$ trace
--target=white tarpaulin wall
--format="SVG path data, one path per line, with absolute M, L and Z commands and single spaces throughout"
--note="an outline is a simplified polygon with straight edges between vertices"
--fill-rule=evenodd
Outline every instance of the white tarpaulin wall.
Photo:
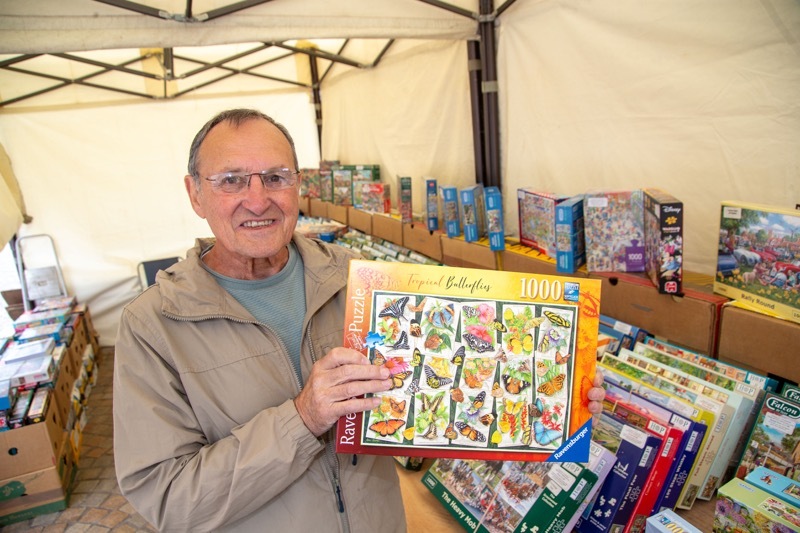
M 799 200 L 800 142 L 800 4 L 794 1 L 662 1 L 636 2 L 520 0 L 501 16 L 498 31 L 501 144 L 508 231 L 516 232 L 516 189 L 525 185 L 568 194 L 596 188 L 638 188 L 656 185 L 685 200 L 686 269 L 713 274 L 720 200 L 727 199 L 791 206 Z M 11 157 L 33 223 L 22 227 L 19 234 L 48 233 L 55 239 L 69 289 L 90 306 L 104 342 L 112 342 L 121 306 L 136 293 L 135 266 L 141 260 L 183 253 L 195 237 L 209 232 L 191 210 L 182 185 L 189 140 L 204 121 L 220 109 L 243 105 L 258 107 L 284 121 L 300 143 L 300 165 L 316 165 L 314 113 L 307 93 L 300 90 L 239 97 L 235 96 L 23 112 L 0 111 L 0 140 Z M 337 68 L 322 86 L 324 125 L 322 156 L 348 163 L 379 163 L 387 180 L 403 175 L 434 177 L 460 187 L 474 182 L 466 51 L 463 41 L 410 41 L 370 71 Z

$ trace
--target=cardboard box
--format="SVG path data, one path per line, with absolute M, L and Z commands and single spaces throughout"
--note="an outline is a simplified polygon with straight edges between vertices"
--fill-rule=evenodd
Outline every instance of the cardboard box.
M 501 251 L 505 249 L 505 229 L 503 211 L 502 195 L 498 187 L 491 186 L 485 188 L 485 201 L 487 234 L 491 251 Z
M 556 260 L 548 256 L 540 251 L 510 240 L 506 238 L 506 248 L 501 254 L 501 269 L 505 271 L 526 272 L 549 275 L 559 275 L 556 264 Z M 585 275 L 585 271 L 582 273 L 571 274 L 575 276 Z
M 716 354 L 717 331 L 722 307 L 728 300 L 726 298 L 696 289 L 685 288 L 683 296 L 659 294 L 658 289 L 643 275 L 619 273 L 592 273 L 592 277 L 598 277 L 604 282 L 601 291 L 601 313 L 644 329 L 653 335 L 707 354 Z
M 472 243 L 468 243 L 464 241 L 463 237 L 453 238 L 443 237 L 441 238 L 442 256 L 442 262 L 449 266 L 496 270 L 497 268 L 496 253 L 490 249 L 488 239 L 484 238 L 478 242 Z
M 330 203 L 327 206 L 327 218 L 331 219 L 346 225 L 348 224 L 348 206 L 342 205 L 337 205 Z
M 383 239 L 398 245 L 403 246 L 403 224 L 400 219 L 394 217 L 389 215 L 379 214 L 374 214 L 372 218 L 372 235 L 381 239 Z
M 734 478 L 719 489 L 715 512 L 714 531 L 800 531 L 800 508 L 787 503 L 740 479 Z
M 328 202 L 318 199 L 311 198 L 309 201 L 309 209 L 310 213 L 306 213 L 311 217 L 320 218 L 327 218 L 327 208 Z
M 428 230 L 435 231 L 439 229 L 439 209 L 438 198 L 437 179 L 430 178 L 425 180 L 426 186 L 426 220 Z
M 447 236 L 453 238 L 457 237 L 461 234 L 458 198 L 458 189 L 454 186 L 444 186 L 440 187 L 442 207 L 442 212 L 444 220 L 444 225 Z
M 310 198 L 300 196 L 298 202 L 299 208 L 299 212 L 308 217 L 310 213 L 309 209 L 310 205 Z
M 426 256 L 437 261 L 442 261 L 442 251 L 441 238 L 443 233 L 439 231 L 429 231 L 425 225 L 421 223 L 402 224 L 403 238 L 403 246 Z
M 665 192 L 658 189 L 650 188 L 644 190 L 645 270 L 653 283 L 659 288 L 659 292 L 667 294 L 680 294 L 682 290 L 683 252 L 683 227 L 684 209 L 683 202 Z
M 43 470 L 56 465 L 64 435 L 63 425 L 57 410 L 50 406 L 45 421 L 2 432 L 0 432 L 0 455 L 4 458 L 0 463 L 0 479 L 10 479 L 28 473 Z
M 44 469 L 29 472 L 0 481 L 0 527 L 65 509 L 68 505 L 73 483 L 77 470 L 71 447 L 65 434 L 59 445 L 57 459 L 54 465 Z
M 586 269 L 591 272 L 641 272 L 645 270 L 644 252 L 643 203 L 641 190 L 621 190 L 617 191 L 595 191 L 586 193 L 584 201 L 584 226 L 586 241 Z
M 701 533 L 701 530 L 691 524 L 686 520 L 670 509 L 666 509 L 649 517 L 646 522 L 645 533 Z
M 397 178 L 398 180 L 398 205 L 401 221 L 404 223 L 411 223 L 413 220 L 412 186 L 412 177 L 402 176 Z
M 372 220 L 373 216 L 372 213 L 361 210 L 354 207 L 349 207 L 347 217 L 348 221 L 348 225 L 352 228 L 367 234 L 372 234 Z
M 532 188 L 519 188 L 517 192 L 517 198 L 519 218 L 519 232 L 521 243 L 539 250 L 545 254 L 556 257 L 556 241 L 555 237 L 556 221 L 556 206 L 570 197 L 566 195 L 561 195 L 548 192 L 538 191 Z
M 722 308 L 717 357 L 723 361 L 727 361 L 763 374 L 770 374 L 788 379 L 794 382 L 800 382 L 800 366 L 797 359 L 797 348 L 800 344 L 800 324 L 776 318 L 730 304 Z

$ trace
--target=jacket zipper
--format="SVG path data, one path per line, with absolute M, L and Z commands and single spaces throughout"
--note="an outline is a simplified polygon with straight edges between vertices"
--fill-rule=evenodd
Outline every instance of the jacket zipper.
M 340 464 L 335 449 L 335 429 L 331 428 L 328 432 L 328 438 L 325 444 L 325 451 L 326 461 L 329 465 L 332 477 L 332 483 L 337 502 L 337 508 L 341 516 L 340 521 L 343 533 L 350 533 L 350 529 L 349 520 L 345 508 L 342 493 L 339 474 Z M 240 324 L 252 324 L 261 326 L 271 331 L 271 328 L 267 325 L 257 321 L 244 320 L 233 317 L 229 315 L 207 315 L 198 320 L 213 319 L 227 319 Z M 306 337 L 308 341 L 310 355 L 312 360 L 312 365 L 317 362 L 314 346 L 311 339 L 310 330 L 311 321 L 310 320 L 306 330 Z M 197 321 L 197 318 L 190 318 L 180 317 L 167 313 L 163 313 L 167 316 L 176 320 L 190 322 Z M 291 371 L 299 390 L 302 390 L 302 384 L 296 373 Z M 283 350 L 284 354 L 289 353 L 278 335 L 275 335 Z M 291 361 L 288 361 L 291 368 L 292 366 Z
M 340 522 L 344 533 L 350 533 L 349 520 L 345 508 L 342 493 L 339 474 L 340 468 L 339 460 L 335 450 L 335 426 L 328 431 L 328 437 L 325 446 L 325 453 L 327 461 L 331 471 L 333 488 L 337 501 L 337 505 L 340 515 Z M 313 364 L 317 362 L 317 359 L 313 343 L 311 339 L 310 331 L 311 321 L 309 321 L 306 332 L 306 337 L 308 340 L 309 350 Z

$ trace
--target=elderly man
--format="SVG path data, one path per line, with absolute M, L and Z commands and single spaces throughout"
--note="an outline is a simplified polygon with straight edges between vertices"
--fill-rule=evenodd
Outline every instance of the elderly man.
M 379 456 L 340 456 L 335 453 L 332 429 L 341 415 L 377 408 L 379 399 L 362 395 L 387 391 L 391 385 L 387 369 L 370 364 L 360 353 L 341 347 L 348 263 L 354 253 L 294 233 L 298 216 L 297 159 L 293 141 L 284 127 L 258 111 L 238 109 L 218 114 L 199 131 L 191 146 L 185 186 L 195 213 L 207 220 L 215 239 L 199 239 L 185 260 L 158 275 L 157 282 L 124 309 L 116 346 L 114 388 L 115 458 L 119 487 L 138 512 L 160 530 L 305 531 L 405 531 L 405 517 L 393 459 Z M 603 389 L 590 390 L 590 410 L 600 412 Z

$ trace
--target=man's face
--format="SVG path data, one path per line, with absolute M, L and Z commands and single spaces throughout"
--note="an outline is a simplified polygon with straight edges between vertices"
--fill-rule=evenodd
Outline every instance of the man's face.
M 240 269 L 255 271 L 262 262 L 281 268 L 288 258 L 288 246 L 298 218 L 298 191 L 296 186 L 280 190 L 266 190 L 257 175 L 251 178 L 249 187 L 238 194 L 226 194 L 213 188 L 207 177 L 226 172 L 255 173 L 266 169 L 285 168 L 295 171 L 292 149 L 284 135 L 273 125 L 265 120 L 256 119 L 245 122 L 236 127 L 225 121 L 217 125 L 207 135 L 198 152 L 198 170 L 200 177 L 198 185 L 189 175 L 184 179 L 195 212 L 207 221 L 217 241 L 213 249 L 215 271 L 245 280 L 248 276 L 239 275 Z

